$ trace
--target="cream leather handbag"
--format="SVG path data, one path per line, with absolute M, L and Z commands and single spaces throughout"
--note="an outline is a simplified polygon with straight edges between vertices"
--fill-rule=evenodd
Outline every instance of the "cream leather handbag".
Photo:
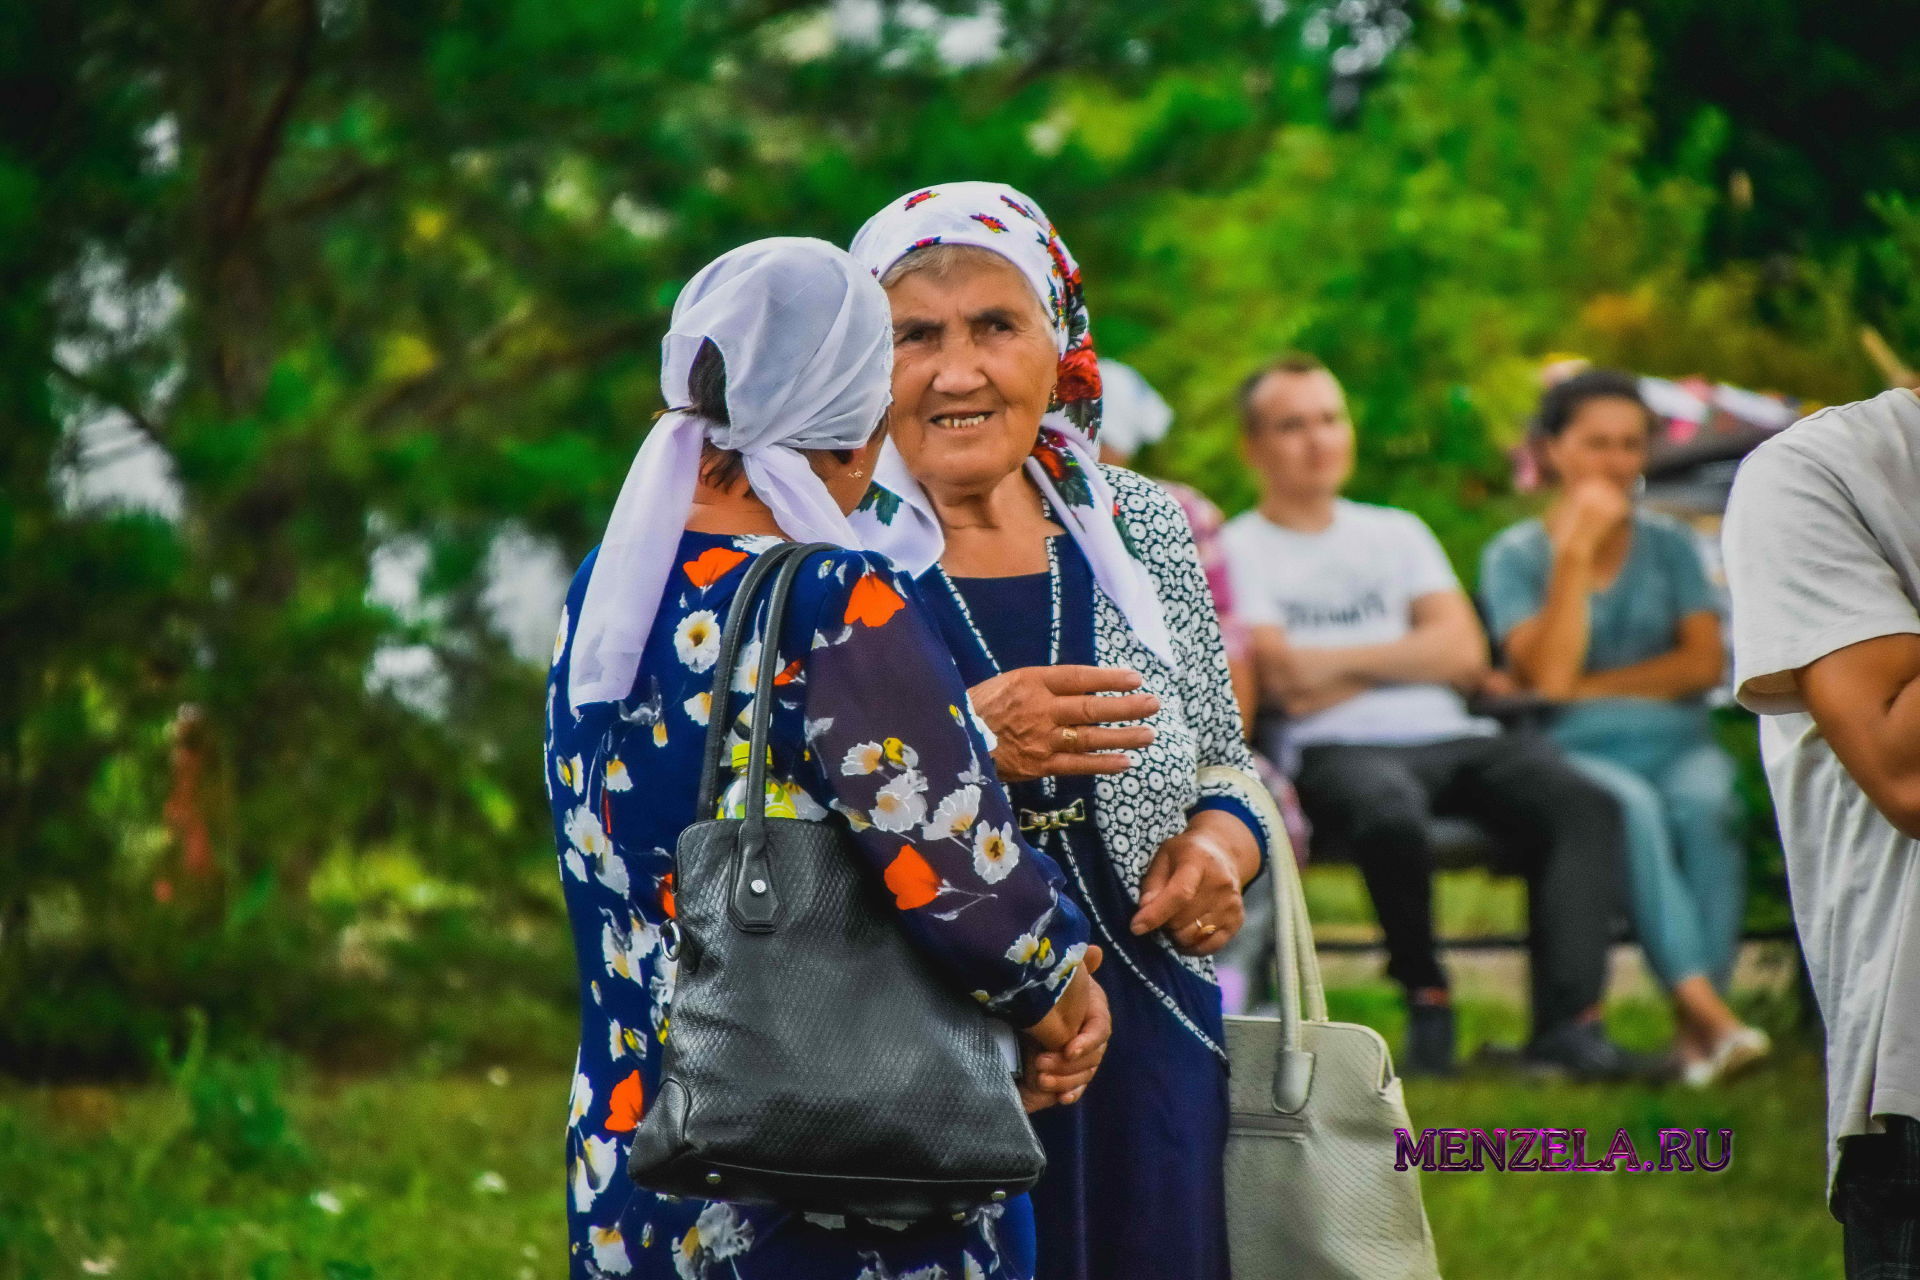
M 1277 815 L 1268 876 L 1275 896 L 1279 1018 L 1227 1017 L 1226 1036 L 1231 1062 L 1231 1115 L 1224 1173 L 1234 1280 L 1438 1280 L 1438 1265 L 1415 1170 L 1395 1171 L 1395 1129 L 1411 1129 L 1402 1090 L 1384 1039 L 1370 1027 L 1329 1021 L 1298 870 Z

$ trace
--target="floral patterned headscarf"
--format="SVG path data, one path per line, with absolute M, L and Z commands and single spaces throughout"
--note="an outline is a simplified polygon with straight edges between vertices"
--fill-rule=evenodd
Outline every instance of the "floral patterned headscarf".
M 1053 403 L 1045 414 L 1026 469 L 1087 558 L 1098 583 L 1144 643 L 1171 666 L 1178 664 L 1155 586 L 1117 515 L 1115 497 L 1099 469 L 1094 443 L 1101 420 L 1101 381 L 1078 265 L 1038 204 L 1008 185 L 985 182 L 958 182 L 923 188 L 891 202 L 862 227 L 851 244 L 852 256 L 880 278 L 909 253 L 940 244 L 975 246 L 1001 255 L 1019 269 L 1048 313 L 1060 357 Z M 940 561 L 945 538 L 929 501 L 890 440 L 876 470 L 876 484 L 852 520 L 872 548 L 882 550 L 916 577 Z

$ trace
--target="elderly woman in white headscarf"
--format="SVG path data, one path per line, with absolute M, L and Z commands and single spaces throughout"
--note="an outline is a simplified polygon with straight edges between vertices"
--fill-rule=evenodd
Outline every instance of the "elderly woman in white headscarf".
M 1115 1022 L 1111 1050 L 1082 1102 L 1035 1115 L 1050 1165 L 1034 1194 L 1043 1280 L 1224 1280 L 1228 1273 L 1221 1161 L 1228 1126 L 1221 1001 L 1210 958 L 1243 922 L 1242 887 L 1257 874 L 1274 818 L 1270 799 L 1254 777 L 1207 587 L 1186 522 L 1170 496 L 1151 481 L 1096 460 L 1101 385 L 1078 268 L 1043 212 L 1018 190 L 968 181 L 925 188 L 889 203 L 858 232 L 851 251 L 886 287 L 893 314 L 893 405 L 875 490 L 856 514 L 855 526 L 914 574 L 991 729 L 1035 757 L 1051 748 L 1107 754 L 1103 770 L 1014 783 L 1021 827 L 1068 871 L 1067 895 L 1086 912 L 1109 962 L 1101 975 Z M 1144 729 L 1103 727 L 1102 698 L 1064 718 L 1043 698 L 1007 697 L 1005 681 L 1059 667 L 1125 669 L 1151 712 Z
M 571 1275 L 748 1280 L 850 1280 L 875 1275 L 1032 1276 L 1032 1211 L 1023 1196 L 959 1223 L 908 1232 L 746 1206 L 656 1196 L 629 1183 L 625 1167 L 633 1132 L 655 1095 L 676 973 L 674 845 L 695 809 L 719 638 L 748 564 L 781 539 L 830 542 L 850 549 L 821 556 L 797 582 L 785 630 L 750 640 L 733 680 L 743 699 L 773 698 L 768 814 L 845 823 L 912 943 L 1037 1050 L 1023 1090 L 1030 1108 L 1078 1099 L 1100 1057 L 1108 1025 L 1084 917 L 1062 894 L 1060 869 L 1015 835 L 1016 815 L 994 772 L 955 665 L 908 583 L 847 524 L 880 448 L 891 361 L 889 309 L 879 285 L 841 250 L 818 240 L 774 239 L 743 246 L 703 269 L 681 293 L 663 349 L 662 389 L 671 408 L 650 432 L 630 471 L 601 544 L 582 564 L 566 600 L 547 693 L 546 762 L 560 872 L 576 944 L 582 1026 L 567 1141 Z M 759 652 L 777 644 L 780 673 L 769 690 L 754 688 Z M 721 803 L 728 812 L 745 800 L 739 776 Z

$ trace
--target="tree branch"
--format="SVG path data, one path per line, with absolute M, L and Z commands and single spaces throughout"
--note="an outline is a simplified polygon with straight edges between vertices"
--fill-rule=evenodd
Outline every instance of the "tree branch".
M 472 403 L 516 390 L 561 370 L 586 365 L 642 340 L 648 330 L 642 323 L 620 324 L 562 350 L 546 350 L 521 361 L 491 378 L 456 378 L 460 367 L 436 370 L 384 389 L 359 415 L 367 430 L 373 430 L 416 397 L 425 399 L 417 411 L 420 418 L 441 423 Z M 504 328 L 512 327 L 505 322 L 492 328 L 469 348 L 470 357 L 497 346 Z
M 356 168 L 282 205 L 263 212 L 262 220 L 275 222 L 292 221 L 304 218 L 349 201 L 391 179 L 397 172 L 397 166 L 385 165 Z
M 227 235 L 237 241 L 254 215 L 268 175 L 283 146 L 286 126 L 294 105 L 311 78 L 319 28 L 317 0 L 298 0 L 298 28 L 286 78 L 282 81 L 248 147 L 242 167 L 241 179 L 228 214 Z
M 71 368 L 55 357 L 50 363 L 53 374 L 81 393 L 121 413 L 136 428 L 154 443 L 164 448 L 166 443 L 162 429 L 139 408 L 122 395 L 97 380 Z

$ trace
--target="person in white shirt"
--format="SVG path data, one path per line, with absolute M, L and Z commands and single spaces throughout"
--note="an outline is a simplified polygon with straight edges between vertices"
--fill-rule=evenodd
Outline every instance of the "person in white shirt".
M 1784 844 L 1795 921 L 1827 1034 L 1829 1198 L 1833 1215 L 1844 1224 L 1847 1276 L 1884 1278 L 1920 1275 L 1920 397 L 1905 388 L 1811 415 L 1756 449 L 1737 474 L 1722 540 L 1732 596 L 1736 691 L 1740 702 L 1762 715 L 1761 747 Z
M 1433 934 L 1431 816 L 1467 816 L 1500 836 L 1529 885 L 1532 1036 L 1522 1055 L 1527 1065 L 1590 1080 L 1641 1074 L 1647 1066 L 1608 1040 L 1599 1018 L 1611 933 L 1624 895 L 1622 818 L 1612 797 L 1572 768 L 1554 746 L 1535 735 L 1509 735 L 1469 713 L 1459 690 L 1476 684 L 1487 668 L 1487 644 L 1475 613 L 1431 531 L 1412 513 L 1340 498 L 1353 467 L 1354 433 L 1340 384 L 1318 360 L 1298 355 L 1279 359 L 1246 380 L 1241 398 L 1245 451 L 1261 485 L 1259 506 L 1229 522 L 1222 534 L 1238 606 L 1252 631 L 1263 703 L 1286 714 L 1275 759 L 1298 752 L 1298 788 L 1320 847 L 1341 847 L 1361 869 L 1385 935 L 1389 974 L 1406 991 L 1410 1034 L 1401 1064 L 1409 1074 L 1448 1074 L 1454 1063 L 1453 1016 Z

